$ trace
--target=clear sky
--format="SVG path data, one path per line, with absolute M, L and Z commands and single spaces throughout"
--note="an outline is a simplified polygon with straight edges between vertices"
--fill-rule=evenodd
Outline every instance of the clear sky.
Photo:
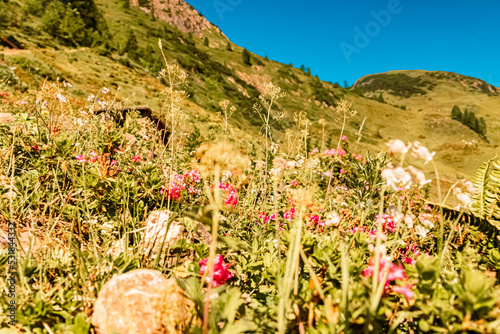
M 401 69 L 417 69 L 450 71 L 483 79 L 492 84 L 500 87 L 500 1 L 495 0 L 291 0 L 186 0 L 225 33 L 232 42 L 262 56 L 285 63 L 293 63 L 296 68 L 302 65 L 311 68 L 312 74 L 317 75 L 323 80 L 343 83 L 345 79 L 350 84 L 363 75 Z

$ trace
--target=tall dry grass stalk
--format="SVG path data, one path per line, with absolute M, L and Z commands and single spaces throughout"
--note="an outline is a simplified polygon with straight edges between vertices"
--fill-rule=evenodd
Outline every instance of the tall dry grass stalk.
M 357 111 L 352 109 L 352 103 L 348 102 L 349 101 L 342 99 L 337 105 L 335 110 L 341 118 L 342 123 L 342 127 L 340 135 L 338 140 L 338 144 L 336 149 L 340 148 L 340 146 L 344 132 L 347 119 L 354 116 L 358 113 Z M 335 164 L 333 162 L 330 172 L 326 195 L 325 196 L 324 205 L 327 205 L 328 201 L 333 173 L 334 167 Z M 338 155 L 336 155 L 336 159 L 339 159 Z

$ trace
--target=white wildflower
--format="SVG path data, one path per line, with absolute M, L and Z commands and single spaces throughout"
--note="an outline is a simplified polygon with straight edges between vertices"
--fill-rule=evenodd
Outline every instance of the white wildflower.
M 387 143 L 388 149 L 388 153 L 392 155 L 397 154 L 401 154 L 403 155 L 407 153 L 411 145 L 406 146 L 402 140 L 396 139 L 397 140 L 392 140 Z
M 469 194 L 474 195 L 475 193 L 475 189 L 473 183 L 470 181 L 463 180 L 462 182 L 466 190 Z
M 413 146 L 412 147 L 412 154 L 415 158 L 419 158 L 425 160 L 425 164 L 426 164 L 432 160 L 435 154 L 435 152 L 430 153 L 430 152 L 427 148 L 423 146 L 418 142 L 414 142 Z
M 65 103 L 67 102 L 65 97 L 59 93 L 59 94 L 56 95 L 56 96 L 61 103 Z
M 339 224 L 341 219 L 339 215 L 337 213 L 333 212 L 332 212 L 330 213 L 329 213 L 325 221 L 325 226 L 332 226 L 337 227 Z
M 431 182 L 431 180 L 430 179 L 426 179 L 425 175 L 423 172 L 412 166 L 409 166 L 408 169 L 410 173 L 414 178 L 419 185 L 419 187 L 422 187 L 427 184 Z
M 469 195 L 465 193 L 460 193 L 456 194 L 457 199 L 461 202 L 464 208 L 470 208 L 472 205 L 472 201 Z
M 420 225 L 419 225 L 415 227 L 415 232 L 419 237 L 424 238 L 427 236 L 428 231 L 427 229 Z
M 408 215 L 407 214 L 404 218 L 404 220 L 407 225 L 409 229 L 412 229 L 414 225 L 413 226 L 414 220 L 414 218 L 412 216 Z
M 397 191 L 402 187 L 406 189 L 411 185 L 412 179 L 411 175 L 402 167 L 396 167 L 398 168 L 387 169 L 383 170 L 381 175 L 386 184 L 392 188 Z

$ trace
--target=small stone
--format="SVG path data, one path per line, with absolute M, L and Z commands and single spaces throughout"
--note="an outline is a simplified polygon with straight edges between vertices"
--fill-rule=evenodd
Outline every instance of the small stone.
M 147 219 L 145 223 L 146 227 L 143 237 L 143 244 L 144 254 L 148 257 L 154 259 L 158 256 L 162 256 L 162 260 L 166 260 L 169 267 L 175 263 L 179 264 L 187 260 L 191 257 L 185 254 L 167 254 L 167 251 L 173 247 L 179 240 L 186 240 L 187 243 L 193 243 L 197 242 L 211 244 L 211 235 L 203 224 L 196 222 L 195 231 L 191 231 L 187 229 L 184 223 L 170 219 L 173 213 L 169 211 L 165 210 L 163 211 L 153 211 Z
M 0 113 L 0 125 L 12 123 L 16 120 L 15 119 L 10 113 Z
M 192 317 L 193 303 L 185 295 L 174 279 L 167 279 L 158 271 L 146 269 L 137 269 L 121 275 L 115 276 L 106 283 L 99 292 L 92 318 L 92 323 L 95 327 L 98 334 L 111 334 L 115 333 L 126 334 L 146 334 L 167 333 L 171 334 L 187 332 L 188 327 Z
M 107 252 L 107 254 L 112 255 L 110 256 L 114 259 L 118 257 L 124 249 L 124 245 L 125 239 L 124 237 L 120 239 L 113 242 L 113 243 Z
M 17 189 L 13 184 L 12 186 L 11 182 L 10 178 L 0 174 L 0 187 L 2 187 L 8 189 L 8 191 L 1 196 L 1 197 L 9 200 L 17 197 L 16 191 Z M 0 124 L 2 123 L 0 120 Z M 1 113 L 0 116 L 1 118 Z

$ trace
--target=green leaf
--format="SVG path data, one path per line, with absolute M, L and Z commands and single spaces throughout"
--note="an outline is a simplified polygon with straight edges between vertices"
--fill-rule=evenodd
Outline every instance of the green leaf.
M 252 252 L 252 249 L 244 242 L 240 240 L 234 239 L 236 238 L 218 236 L 218 240 L 224 243 L 230 248 L 234 250 L 238 250 L 243 251 Z

